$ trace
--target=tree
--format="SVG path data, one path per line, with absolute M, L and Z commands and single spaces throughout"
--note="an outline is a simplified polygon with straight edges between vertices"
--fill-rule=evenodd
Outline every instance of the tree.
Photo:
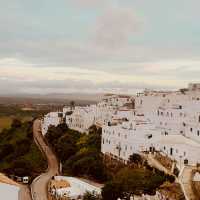
M 30 163 L 27 162 L 27 161 L 20 159 L 16 159 L 18 160 L 13 161 L 12 168 L 13 173 L 18 176 L 30 176 L 31 174 L 32 169 Z
M 86 192 L 83 197 L 83 200 L 101 200 L 102 199 L 100 195 L 96 194 L 93 192 L 94 193 Z
M 142 164 L 143 160 L 141 156 L 138 154 L 132 153 L 134 154 L 130 155 L 129 160 L 130 163 L 133 163 L 139 165 L 137 164 Z
M 166 176 L 160 175 L 162 174 L 161 172 L 157 173 L 155 173 L 146 169 L 141 168 L 135 169 L 130 168 L 126 167 L 128 168 L 124 168 L 118 172 L 112 181 L 106 184 L 105 185 L 102 192 L 103 199 L 107 200 L 108 199 L 113 200 L 119 197 L 124 199 L 124 197 L 128 198 L 133 194 L 137 195 L 146 194 L 153 195 L 155 194 L 157 189 L 166 181 Z
M 5 145 L 0 146 L 0 154 L 1 160 L 10 154 L 12 154 L 14 152 L 14 148 L 13 145 L 9 144 L 5 144 Z
M 15 156 L 19 156 L 23 155 L 28 152 L 29 152 L 31 143 L 30 139 L 26 139 L 28 138 L 21 140 L 17 141 L 15 148 Z
M 18 119 L 13 119 L 11 126 L 13 128 L 18 128 L 22 126 L 22 122 Z
M 72 135 L 66 134 L 64 136 L 60 137 L 55 145 L 56 151 L 57 154 L 62 162 L 66 160 L 71 156 L 75 154 L 77 150 L 76 143 L 76 141 L 74 140 Z
M 116 200 L 117 198 L 121 198 L 125 197 L 123 195 L 123 185 L 120 184 L 120 183 L 112 181 L 108 182 L 107 182 L 103 188 L 102 191 L 102 196 L 103 200 Z
M 59 138 L 60 137 L 63 135 L 62 129 L 59 129 L 54 126 L 50 125 L 52 126 L 49 126 L 47 133 L 45 136 L 50 144 L 53 146 L 57 143 L 57 141 Z

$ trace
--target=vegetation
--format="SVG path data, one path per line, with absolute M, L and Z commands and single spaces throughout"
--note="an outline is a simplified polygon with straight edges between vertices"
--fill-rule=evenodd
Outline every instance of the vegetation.
M 129 198 L 133 194 L 139 195 L 144 194 L 155 195 L 157 189 L 166 181 L 174 182 L 173 181 L 175 180 L 170 176 L 166 175 L 162 172 L 158 170 L 152 170 L 144 168 L 134 168 L 126 167 L 122 169 L 116 174 L 116 176 L 110 182 L 106 183 L 103 189 L 102 194 L 103 199 L 107 199 L 114 200 L 118 198 L 119 197 L 124 198 Z
M 42 110 L 22 110 L 20 106 L 14 105 L 6 105 L 0 104 L 0 131 L 1 131 L 6 128 L 10 128 L 11 124 L 12 124 L 12 120 L 16 118 L 21 120 L 22 122 L 29 121 L 30 121 L 37 116 L 42 114 L 46 113 L 46 110 L 40 111 Z
M 1 159 L 0 164 L 0 171 L 7 174 L 17 176 L 29 176 L 33 178 L 42 172 L 47 167 L 46 164 L 45 159 L 44 161 L 43 156 L 35 144 L 33 140 L 33 136 L 32 127 L 33 123 L 32 121 L 26 122 L 21 122 L 20 120 L 14 119 L 9 129 L 5 129 L 1 132 L 0 137 L 0 155 Z
M 95 180 L 99 182 L 103 182 L 108 179 L 108 175 L 106 171 L 105 167 L 103 163 L 103 158 L 100 152 L 101 146 L 101 130 L 96 129 L 92 127 L 88 135 L 84 134 L 80 134 L 79 132 L 69 129 L 66 124 L 61 124 L 56 127 L 54 126 L 49 127 L 49 129 L 46 135 L 46 138 L 53 148 L 57 155 L 57 156 L 63 164 L 63 173 L 66 175 L 70 175 L 84 177 L 89 178 Z
M 86 192 L 83 197 L 83 200 L 102 200 L 101 196 L 94 193 Z
M 101 129 L 98 129 L 94 126 L 90 128 L 89 134 L 80 134 L 79 132 L 69 129 L 66 124 L 62 124 L 55 127 L 56 126 L 51 126 L 46 134 L 46 138 L 53 148 L 61 162 L 63 163 L 63 171 L 64 175 L 76 176 L 80 177 L 84 177 L 101 182 L 106 183 L 102 191 L 102 198 L 106 200 L 115 200 L 119 197 L 123 198 L 125 197 L 129 198 L 131 194 L 155 194 L 156 190 L 166 181 L 170 182 L 174 182 L 175 178 L 173 176 L 167 175 L 163 172 L 149 166 L 140 155 L 134 154 L 130 156 L 129 164 L 126 168 L 124 165 L 119 165 L 119 167 L 116 167 L 103 159 L 101 152 Z M 101 198 L 92 194 L 87 193 L 84 197 L 84 199 L 94 199 L 98 200 Z

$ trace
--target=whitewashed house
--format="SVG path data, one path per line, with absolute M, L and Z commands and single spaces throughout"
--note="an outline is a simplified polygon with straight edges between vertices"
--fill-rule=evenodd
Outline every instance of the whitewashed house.
M 1 199 L 10 200 L 18 200 L 19 194 L 19 192 L 20 188 L 16 186 L 3 183 L 0 183 L 0 193 Z
M 41 125 L 42 127 L 42 133 L 44 136 L 47 132 L 50 125 L 56 126 L 60 124 L 62 122 L 63 118 L 63 113 L 61 112 L 51 112 L 49 113 L 43 117 Z
M 156 150 L 176 161 L 179 167 L 183 166 L 184 164 L 195 165 L 200 162 L 200 88 L 197 83 L 197 86 L 189 85 L 189 87 L 183 91 L 174 91 L 170 92 L 156 91 L 144 91 L 143 93 L 137 94 L 134 98 L 135 109 L 125 111 L 120 113 L 120 109 L 114 114 L 110 123 L 103 126 L 102 139 L 102 152 L 115 158 L 126 162 L 132 153 L 139 153 L 145 150 L 155 149 Z M 139 117 L 144 120 L 137 121 Z
M 92 193 L 96 193 L 94 194 L 100 195 L 101 193 L 101 187 L 98 187 L 85 182 L 77 178 L 72 177 L 60 176 L 56 176 L 55 179 L 57 181 L 66 181 L 69 185 L 68 187 L 62 188 L 56 188 L 58 189 L 52 188 L 52 189 L 51 193 L 57 198 L 55 199 L 59 199 L 64 197 L 72 199 L 82 199 L 85 193 L 87 192 Z
M 180 91 L 151 91 L 147 90 L 132 97 L 123 95 L 108 94 L 97 104 L 83 107 L 77 106 L 72 109 L 68 107 L 63 108 L 63 113 L 56 112 L 45 115 L 42 125 L 43 134 L 45 134 L 50 124 L 51 125 L 58 125 L 65 117 L 65 121 L 70 128 L 78 131 L 87 133 L 89 128 L 93 125 L 96 125 L 102 128 L 102 152 L 111 156 L 117 159 L 120 159 L 126 162 L 131 154 L 152 149 L 153 148 L 168 156 L 179 163 L 179 166 L 186 164 L 194 165 L 200 162 L 199 143 L 200 145 L 200 84 L 189 84 L 188 88 L 181 89 Z
M 72 111 L 74 112 L 70 115 L 66 115 L 66 122 L 69 127 L 70 128 L 78 131 L 82 133 L 87 133 L 89 128 L 93 125 L 95 124 L 96 105 L 95 107 L 95 105 L 91 105 L 93 106 L 79 107 L 78 106 Z
M 152 145 L 149 141 L 155 133 L 155 129 L 154 128 L 150 122 L 144 120 L 144 117 L 138 116 L 136 116 L 134 120 L 135 121 L 120 121 L 116 124 L 115 122 L 105 126 L 103 126 L 102 133 L 102 144 L 101 149 L 103 153 L 109 155 L 114 158 L 121 160 L 126 163 L 129 159 L 130 155 L 134 153 L 139 153 L 142 151 L 147 151 Z

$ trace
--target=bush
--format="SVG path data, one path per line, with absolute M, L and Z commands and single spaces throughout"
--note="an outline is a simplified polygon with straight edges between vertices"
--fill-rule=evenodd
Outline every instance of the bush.
M 101 196 L 94 193 L 86 192 L 83 197 L 83 200 L 101 200 L 102 199 Z
M 123 190 L 123 185 L 117 182 L 111 181 L 107 183 L 106 183 L 102 190 L 102 196 L 103 200 L 116 200 L 118 198 L 122 198 L 124 197 L 123 192 L 124 188 Z
M 107 200 L 108 199 L 115 200 L 119 197 L 122 198 L 126 197 L 130 197 L 133 194 L 137 195 L 146 194 L 153 195 L 156 193 L 156 189 L 157 189 L 164 183 L 166 179 L 165 176 L 163 176 L 159 174 L 157 174 L 152 171 L 145 169 L 138 169 L 124 168 L 118 172 L 112 181 L 106 184 L 105 185 L 103 189 L 102 194 L 103 199 Z
M 31 121 L 29 122 L 19 123 L 19 120 L 14 120 L 13 126 L 12 127 L 8 129 L 3 131 L 0 135 L 0 155 L 1 159 L 0 166 L 0 171 L 5 172 L 5 173 L 17 176 L 29 176 L 33 178 L 39 174 L 44 170 L 46 169 L 46 162 L 45 162 L 41 152 L 39 150 L 34 141 L 32 137 L 32 128 L 33 122 Z
M 16 145 L 15 146 L 15 153 L 14 153 L 16 157 L 23 155 L 28 152 L 29 152 L 31 142 L 30 139 L 24 138 L 26 139 L 24 139 L 17 141 Z
M 18 119 L 13 119 L 11 126 L 13 128 L 20 128 L 22 126 L 22 122 Z
M 14 149 L 13 145 L 9 144 L 5 144 L 5 145 L 0 146 L 0 155 L 1 159 L 2 159 L 9 155 L 10 153 L 11 155 L 14 151 Z
M 130 164 L 133 163 L 139 165 L 137 164 L 142 164 L 143 160 L 141 156 L 138 154 L 134 154 L 136 153 L 132 154 L 129 158 L 129 162 Z

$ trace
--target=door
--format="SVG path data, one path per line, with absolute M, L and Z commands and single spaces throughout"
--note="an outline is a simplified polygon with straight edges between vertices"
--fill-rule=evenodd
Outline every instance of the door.
M 170 148 L 170 155 L 173 155 L 173 148 Z

